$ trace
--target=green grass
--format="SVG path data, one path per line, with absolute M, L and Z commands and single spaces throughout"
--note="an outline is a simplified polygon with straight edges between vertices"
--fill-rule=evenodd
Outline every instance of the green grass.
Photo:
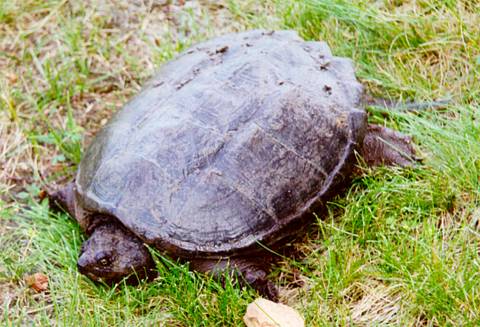
M 231 325 L 241 317 L 243 308 L 252 298 L 252 291 L 243 292 L 227 283 L 225 288 L 211 279 L 190 272 L 187 266 L 176 263 L 157 255 L 157 267 L 159 275 L 154 282 L 141 284 L 135 287 L 123 285 L 113 287 L 97 285 L 79 275 L 76 269 L 76 261 L 79 249 L 84 237 L 77 225 L 67 215 L 53 215 L 49 213 L 46 201 L 23 212 L 11 220 L 16 224 L 2 238 L 2 244 L 11 244 L 3 249 L 0 257 L 9 276 L 9 282 L 23 285 L 22 278 L 33 270 L 47 273 L 50 279 L 50 294 L 32 297 L 25 289 L 8 309 L 4 308 L 3 318 L 14 326 L 33 318 L 30 312 L 37 312 L 33 320 L 48 326 L 53 322 L 69 325 L 149 325 L 153 324 L 170 325 L 204 325 L 208 316 L 208 323 L 220 325 Z
M 423 163 L 408 169 L 363 167 L 346 193 L 329 203 L 327 213 L 316 218 L 308 233 L 295 242 L 296 257 L 283 259 L 271 276 L 281 288 L 282 301 L 301 311 L 309 326 L 340 325 L 429 325 L 480 325 L 480 257 L 479 259 L 480 217 L 480 2 L 466 0 L 378 1 L 306 0 L 254 2 L 247 1 L 204 2 L 188 7 L 173 7 L 169 20 L 164 15 L 164 8 L 149 8 L 126 1 L 76 3 L 65 1 L 0 1 L 0 109 L 0 300 L 0 319 L 4 325 L 112 325 L 219 326 L 240 325 L 246 306 L 256 295 L 254 291 L 240 288 L 228 280 L 225 287 L 205 276 L 189 271 L 187 267 L 156 254 L 159 277 L 152 283 L 143 283 L 136 287 L 119 285 L 114 288 L 95 284 L 77 272 L 76 263 L 79 248 L 85 237 L 76 224 L 64 214 L 52 215 L 36 195 L 45 184 L 62 184 L 71 177 L 86 145 L 111 114 L 136 92 L 157 67 L 194 42 L 225 32 L 257 27 L 294 29 L 307 39 L 327 41 L 335 54 L 355 59 L 358 75 L 371 95 L 405 101 L 451 100 L 446 110 L 386 113 L 370 107 L 370 121 L 400 130 L 413 136 Z M 35 272 L 45 273 L 50 277 L 49 292 L 36 295 L 26 284 L 24 277 Z

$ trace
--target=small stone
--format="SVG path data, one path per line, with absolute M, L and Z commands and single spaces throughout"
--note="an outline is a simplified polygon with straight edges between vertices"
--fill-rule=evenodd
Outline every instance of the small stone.
M 280 303 L 276 303 L 262 298 L 258 298 L 253 302 L 248 305 L 246 313 L 243 319 L 247 327 L 304 327 L 305 325 L 304 320 L 296 310 L 286 305 Z

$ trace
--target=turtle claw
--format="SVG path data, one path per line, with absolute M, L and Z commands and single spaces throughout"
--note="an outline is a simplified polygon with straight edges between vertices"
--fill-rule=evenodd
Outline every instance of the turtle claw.
M 279 298 L 279 292 L 277 287 L 269 280 L 265 278 L 264 279 L 260 279 L 248 284 L 253 288 L 262 296 L 272 301 L 277 302 L 278 302 Z
M 261 295 L 272 301 L 278 302 L 279 294 L 277 287 L 267 278 L 267 272 L 261 267 L 254 265 L 248 265 L 242 270 L 240 265 L 240 272 L 246 284 L 250 285 L 253 288 Z

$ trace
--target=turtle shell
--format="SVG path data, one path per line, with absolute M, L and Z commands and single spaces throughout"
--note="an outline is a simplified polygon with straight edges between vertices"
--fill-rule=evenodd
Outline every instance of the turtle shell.
M 99 214 L 117 219 L 127 228 L 149 244 L 171 253 L 190 257 L 240 254 L 263 243 L 269 246 L 296 231 L 296 225 L 328 196 L 340 191 L 339 186 L 349 175 L 355 160 L 354 149 L 363 139 L 366 126 L 366 112 L 358 107 L 363 87 L 356 80 L 351 60 L 333 56 L 325 42 L 305 42 L 293 31 L 256 31 L 228 35 L 195 45 L 164 66 L 136 97 L 123 107 L 98 134 L 86 152 L 80 164 L 75 184 L 75 194 L 78 212 L 77 219 L 84 229 L 88 229 L 93 217 Z

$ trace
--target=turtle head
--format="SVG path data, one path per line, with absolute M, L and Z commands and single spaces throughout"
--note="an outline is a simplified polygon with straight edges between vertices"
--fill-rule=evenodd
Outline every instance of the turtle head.
M 121 281 L 124 277 L 128 277 L 127 283 L 134 283 L 139 280 L 151 276 L 153 265 L 153 261 L 146 247 L 144 246 L 142 241 L 118 223 L 107 223 L 96 227 L 90 237 L 82 246 L 80 255 L 77 264 L 79 271 L 93 280 L 108 283 L 116 283 Z

